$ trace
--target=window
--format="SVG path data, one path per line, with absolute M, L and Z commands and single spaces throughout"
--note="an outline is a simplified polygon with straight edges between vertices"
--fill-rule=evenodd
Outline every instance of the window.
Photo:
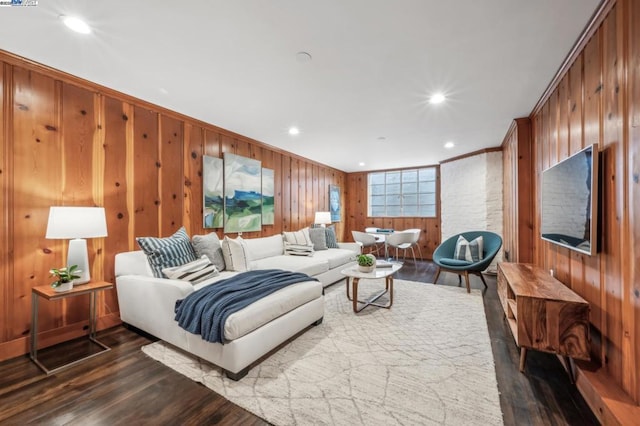
M 373 217 L 436 217 L 437 208 L 436 197 L 436 178 L 437 172 L 436 167 L 427 167 L 427 168 L 380 172 L 373 172 L 368 174 L 368 216 Z

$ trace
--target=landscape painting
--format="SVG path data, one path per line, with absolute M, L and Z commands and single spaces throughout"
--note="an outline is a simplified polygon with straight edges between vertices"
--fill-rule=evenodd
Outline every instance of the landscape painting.
M 217 157 L 203 156 L 203 228 L 222 228 L 224 224 L 223 177 L 224 170 L 223 167 L 223 160 Z
M 262 225 L 272 225 L 275 223 L 274 206 L 274 169 L 262 168 Z
M 261 161 L 233 154 L 225 153 L 224 158 L 224 233 L 260 231 L 262 223 L 262 196 Z

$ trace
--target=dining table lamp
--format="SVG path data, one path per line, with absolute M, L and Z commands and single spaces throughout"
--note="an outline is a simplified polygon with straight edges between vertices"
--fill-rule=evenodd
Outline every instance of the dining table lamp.
M 78 265 L 80 278 L 74 280 L 74 284 L 83 284 L 90 281 L 90 267 L 88 258 L 87 243 L 86 238 L 92 238 L 107 237 L 107 231 L 105 212 L 104 207 L 71 207 L 62 206 L 58 207 L 50 207 L 47 229 L 45 238 L 50 239 L 69 239 L 67 259 L 66 265 L 69 267 L 73 265 Z
M 332 223 L 331 219 L 331 215 L 329 211 L 324 212 L 320 211 L 322 212 L 316 212 L 315 214 L 315 218 L 314 222 L 315 224 L 319 224 L 323 227 L 326 227 L 327 224 L 331 224 Z

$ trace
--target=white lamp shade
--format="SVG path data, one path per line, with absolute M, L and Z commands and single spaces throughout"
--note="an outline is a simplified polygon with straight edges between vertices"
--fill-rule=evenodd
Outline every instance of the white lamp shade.
M 106 218 L 104 208 L 100 207 L 61 207 L 50 207 L 49 216 L 45 238 L 50 239 L 70 239 L 68 249 L 67 262 L 67 266 L 77 265 L 79 278 L 74 281 L 74 285 L 86 283 L 90 281 L 90 267 L 88 258 L 87 243 L 84 238 L 95 238 L 107 236 Z
M 107 231 L 105 211 L 103 207 L 50 207 L 47 229 L 45 238 L 52 239 L 94 238 L 107 236 Z
M 317 224 L 328 224 L 332 223 L 331 221 L 331 217 L 330 212 L 326 211 L 328 212 L 316 212 L 315 215 L 315 219 L 314 223 Z

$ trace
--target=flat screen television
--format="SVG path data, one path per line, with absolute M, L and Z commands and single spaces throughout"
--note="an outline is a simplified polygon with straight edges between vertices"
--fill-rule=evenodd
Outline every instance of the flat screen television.
M 542 175 L 541 198 L 541 235 L 542 239 L 588 255 L 593 255 L 597 252 L 598 232 L 597 222 L 598 200 L 598 147 L 594 144 L 578 152 L 543 171 Z

